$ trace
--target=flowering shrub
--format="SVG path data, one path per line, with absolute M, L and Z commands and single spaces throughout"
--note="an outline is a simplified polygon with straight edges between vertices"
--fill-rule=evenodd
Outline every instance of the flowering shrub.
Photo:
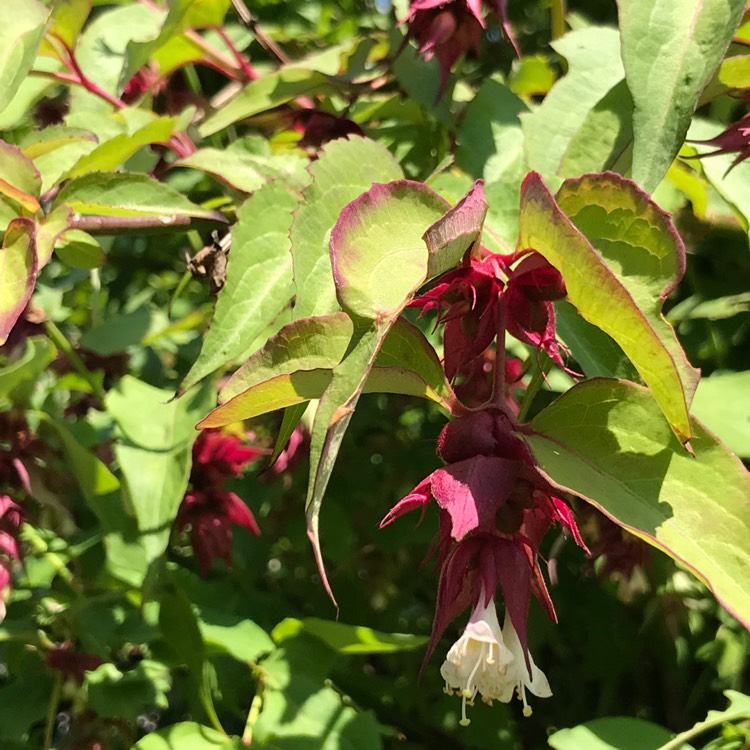
M 439 747 L 580 750 L 750 747 L 747 665 L 750 620 L 749 335 L 747 64 L 750 24 L 745 1 L 625 0 L 610 3 L 444 0 L 356 3 L 213 0 L 3 0 L 0 16 L 0 748 L 56 750 Z

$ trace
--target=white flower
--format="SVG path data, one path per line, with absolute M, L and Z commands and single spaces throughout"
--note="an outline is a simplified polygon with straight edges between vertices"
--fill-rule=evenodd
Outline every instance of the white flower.
M 464 726 L 469 724 L 466 714 L 467 701 L 471 706 L 478 692 L 484 701 L 488 703 L 495 699 L 508 702 L 512 696 L 514 686 L 507 681 L 508 666 L 515 658 L 504 643 L 496 612 L 494 599 L 491 599 L 487 607 L 484 606 L 484 591 L 482 590 L 478 601 L 471 615 L 469 622 L 459 640 L 451 647 L 441 668 L 441 674 L 446 681 L 445 692 L 451 695 L 457 692 L 462 696 L 462 717 L 460 723 Z
M 451 648 L 441 668 L 441 674 L 446 681 L 445 692 L 451 695 L 457 692 L 462 696 L 462 717 L 459 724 L 467 727 L 466 705 L 472 705 L 478 693 L 485 703 L 491 704 L 494 699 L 509 703 L 516 691 L 524 706 L 523 712 L 526 717 L 532 714 L 526 700 L 525 688 L 538 697 L 549 697 L 551 692 L 546 676 L 537 668 L 529 654 L 530 673 L 527 667 L 523 649 L 507 612 L 502 630 L 497 619 L 494 598 L 484 607 L 484 591 L 482 591 L 463 634 Z
M 505 616 L 502 632 L 506 646 L 513 655 L 513 659 L 507 669 L 507 679 L 517 691 L 519 699 L 523 702 L 523 715 L 529 717 L 533 711 L 526 701 L 526 688 L 535 696 L 542 698 L 550 697 L 552 693 L 546 676 L 535 664 L 530 652 L 528 652 L 528 661 L 531 671 L 527 668 L 524 651 L 507 610 Z

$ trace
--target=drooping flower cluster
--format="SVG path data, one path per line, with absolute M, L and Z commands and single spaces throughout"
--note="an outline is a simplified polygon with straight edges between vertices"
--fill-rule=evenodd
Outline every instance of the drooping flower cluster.
M 416 38 L 420 54 L 427 60 L 437 56 L 440 66 L 440 82 L 438 98 L 442 95 L 452 68 L 461 55 L 471 48 L 478 52 L 480 39 L 486 24 L 485 17 L 482 13 L 482 0 L 412 0 L 408 13 L 403 20 L 408 24 L 407 39 Z M 507 37 L 519 55 L 518 48 L 507 21 L 506 0 L 488 0 L 489 14 L 498 18 Z
M 193 444 L 193 461 L 190 478 L 190 488 L 183 500 L 178 513 L 176 524 L 179 529 L 189 528 L 190 541 L 203 576 L 207 576 L 211 564 L 215 558 L 222 557 L 231 567 L 231 553 L 233 536 L 232 525 L 242 526 L 257 536 L 261 532 L 253 514 L 239 496 L 223 486 L 228 479 L 241 475 L 247 465 L 257 460 L 264 454 L 263 450 L 245 445 L 237 436 L 218 430 L 204 430 Z
M 529 602 L 532 592 L 554 621 L 556 616 L 539 563 L 539 545 L 550 526 L 560 525 L 585 549 L 570 507 L 538 470 L 533 456 L 520 436 L 522 429 L 516 419 L 517 409 L 508 396 L 507 379 L 517 380 L 521 373 L 505 368 L 505 331 L 530 346 L 547 352 L 553 361 L 564 367 L 555 333 L 554 301 L 566 295 L 562 276 L 541 255 L 528 251 L 520 259 L 471 248 L 458 269 L 443 276 L 435 286 L 412 303 L 424 313 L 436 309 L 439 322 L 444 323 L 444 368 L 449 379 L 481 369 L 486 386 L 486 365 L 499 370 L 488 400 L 463 411 L 441 431 L 437 452 L 445 465 L 430 474 L 386 514 L 381 527 L 413 509 L 424 513 L 433 501 L 438 505 L 439 531 L 434 547 L 438 556 L 439 580 L 436 610 L 427 659 L 451 621 L 469 607 L 473 612 L 463 634 L 450 650 L 441 669 L 449 693 L 462 696 L 462 724 L 467 724 L 466 709 L 478 695 L 486 702 L 509 701 L 516 692 L 528 716 L 527 690 L 538 697 L 551 696 L 550 685 L 529 654 L 526 631 Z M 501 630 L 495 608 L 495 594 L 500 589 L 505 605 L 504 625 Z M 486 355 L 494 339 L 498 343 L 494 358 Z
M 499 332 L 508 331 L 522 342 L 543 350 L 559 365 L 563 366 L 555 331 L 555 314 L 552 302 L 565 297 L 566 291 L 561 274 L 538 253 L 528 253 L 513 266 L 514 256 L 506 256 L 482 250 L 480 259 L 469 253 L 460 268 L 443 276 L 438 284 L 412 302 L 410 306 L 422 308 L 422 314 L 437 309 L 438 322 L 445 323 L 444 344 L 446 376 L 452 381 L 462 368 L 469 366 L 482 356 Z

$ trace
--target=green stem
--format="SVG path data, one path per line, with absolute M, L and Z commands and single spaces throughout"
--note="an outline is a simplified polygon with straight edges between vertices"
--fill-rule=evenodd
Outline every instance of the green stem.
M 527 415 L 531 405 L 534 399 L 544 383 L 545 377 L 551 366 L 551 361 L 549 357 L 546 353 L 540 351 L 538 356 L 543 358 L 541 363 L 534 361 L 534 372 L 519 409 L 519 413 L 517 418 L 519 422 L 523 422 Z
M 51 750 L 53 744 L 54 732 L 57 714 L 62 688 L 64 678 L 61 672 L 56 675 L 54 682 L 46 719 L 43 750 Z
M 70 343 L 59 328 L 49 319 L 45 324 L 46 333 L 52 341 L 66 356 L 71 364 L 81 377 L 85 379 L 90 386 L 94 395 L 102 409 L 104 408 L 105 392 L 93 375 L 88 369 L 80 357 L 75 351 Z
M 25 524 L 24 527 L 23 535 L 29 543 L 32 551 L 45 556 L 56 572 L 70 587 L 75 592 L 81 594 L 81 588 L 73 575 L 61 557 L 57 554 L 49 551 L 49 547 L 46 542 L 39 534 L 37 530 L 29 524 Z
M 552 0 L 551 7 L 551 37 L 553 41 L 563 36 L 565 31 L 566 0 Z
M 714 728 L 720 727 L 728 721 L 728 717 L 725 714 L 715 719 L 708 719 L 695 725 L 694 727 L 675 736 L 672 740 L 661 746 L 658 750 L 679 750 L 689 740 L 704 732 Z M 732 719 L 739 718 L 744 717 L 732 717 Z
M 210 723 L 212 727 L 224 735 L 228 736 L 219 719 L 212 701 L 209 682 L 209 663 L 207 660 L 203 665 L 201 684 L 199 692 L 201 701 Z
M 253 728 L 260 714 L 262 705 L 262 687 L 259 682 L 258 688 L 254 696 L 250 706 L 246 722 L 241 741 L 245 745 L 252 745 Z

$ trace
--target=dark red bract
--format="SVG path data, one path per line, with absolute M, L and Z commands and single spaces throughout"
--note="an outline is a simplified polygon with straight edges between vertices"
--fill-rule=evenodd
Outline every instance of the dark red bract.
M 221 557 L 230 567 L 234 525 L 242 526 L 257 536 L 261 533 L 253 514 L 238 495 L 222 486 L 225 481 L 242 474 L 246 466 L 265 454 L 262 450 L 245 445 L 238 437 L 218 430 L 205 430 L 196 440 L 193 447 L 193 462 L 190 479 L 191 488 L 185 496 L 180 507 L 176 522 L 178 528 L 183 529 L 189 527 L 190 540 L 202 574 L 205 578 L 214 558 Z
M 97 669 L 105 661 L 100 657 L 93 654 L 78 652 L 73 649 L 71 644 L 66 643 L 48 652 L 45 658 L 45 663 L 49 668 L 60 671 L 65 678 L 73 678 L 78 685 L 83 685 L 85 672 Z

